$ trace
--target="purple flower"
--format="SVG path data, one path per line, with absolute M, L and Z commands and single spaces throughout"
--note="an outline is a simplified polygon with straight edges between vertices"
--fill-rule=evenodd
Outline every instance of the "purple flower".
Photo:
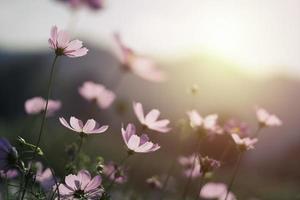
M 51 36 L 48 41 L 50 46 L 50 48 L 54 49 L 57 56 L 61 56 L 64 55 L 72 58 L 75 57 L 79 57 L 83 56 L 87 54 L 88 50 L 87 48 L 83 47 L 82 42 L 83 41 L 78 40 L 74 40 L 70 41 L 70 37 L 68 33 L 66 31 L 62 30 L 58 31 L 58 28 L 55 26 L 53 26 L 51 30 Z
M 18 154 L 15 148 L 16 147 L 11 146 L 11 144 L 5 138 L 1 138 L 0 141 L 0 170 L 2 170 L 5 172 L 6 172 L 11 169 L 12 169 L 16 166 L 18 159 Z
M 136 135 L 136 130 L 134 125 L 132 124 L 128 124 L 126 129 L 125 131 L 123 127 L 121 130 L 123 139 L 129 150 L 133 152 L 142 153 L 146 153 L 153 152 L 161 148 L 160 147 L 160 146 L 151 142 L 146 134 L 142 134 L 141 136 Z
M 79 94 L 84 98 L 89 101 L 96 101 L 97 105 L 102 109 L 104 109 L 108 108 L 112 104 L 116 97 L 116 96 L 113 91 L 108 90 L 104 85 L 93 83 L 95 82 L 88 81 L 86 82 L 84 82 L 82 86 L 79 89 Z
M 114 34 L 114 37 L 118 47 L 117 53 L 120 61 L 123 67 L 124 71 L 129 71 L 146 80 L 154 82 L 161 82 L 166 80 L 166 77 L 164 72 L 160 70 L 160 69 L 151 59 L 147 58 L 144 56 L 137 55 L 133 50 L 129 48 L 122 42 L 120 37 L 119 34 Z
M 202 175 L 201 172 L 201 166 L 197 155 L 194 154 L 186 157 L 185 156 L 181 156 L 178 158 L 178 162 L 181 164 L 184 169 L 183 171 L 183 175 L 188 178 L 188 177 L 195 178 L 200 177 Z
M 92 178 L 90 174 L 87 170 L 80 170 L 77 175 L 75 175 L 71 174 L 65 177 L 65 184 L 60 184 L 58 188 L 61 200 L 82 199 L 96 200 L 98 199 L 102 196 L 103 190 L 100 186 L 101 186 L 102 180 L 100 176 L 98 175 Z
M 34 164 L 35 165 L 37 169 L 36 176 L 36 181 L 41 185 L 43 189 L 47 191 L 50 190 L 55 183 L 55 181 L 50 168 L 45 168 L 47 169 L 43 170 L 43 166 L 42 163 L 38 162 Z
M 121 184 L 126 182 L 127 180 L 127 175 L 126 175 L 124 170 L 123 167 L 119 166 L 116 164 L 112 162 L 107 163 L 109 164 L 104 165 L 103 172 L 103 174 L 109 178 L 110 180 L 115 182 L 116 183 Z
M 108 127 L 107 125 L 101 126 L 93 119 L 89 119 L 85 124 L 80 120 L 72 116 L 70 119 L 70 124 L 62 117 L 59 118 L 60 121 L 62 125 L 71 130 L 76 132 L 85 134 L 86 135 L 103 133 L 104 132 L 108 129 Z
M 250 136 L 249 135 L 249 129 L 248 125 L 244 122 L 240 122 L 239 120 L 231 119 L 227 121 L 224 126 L 224 131 L 229 134 L 231 134 L 235 133 L 241 136 L 242 137 Z
M 168 126 L 168 125 L 170 122 L 168 119 L 158 120 L 159 114 L 160 116 L 160 111 L 156 109 L 152 109 L 149 113 L 144 116 L 144 113 L 143 108 L 141 103 L 135 103 L 134 101 L 133 106 L 133 108 L 136 115 L 141 124 L 152 130 L 164 133 L 168 132 L 171 130 Z
M 33 97 L 33 98 L 26 100 L 25 105 L 24 105 L 26 113 L 30 115 L 34 114 L 38 114 L 45 110 L 46 104 L 46 100 L 41 97 Z M 47 116 L 51 116 L 57 111 L 61 108 L 61 102 L 56 100 L 49 100 L 48 103 L 47 112 Z

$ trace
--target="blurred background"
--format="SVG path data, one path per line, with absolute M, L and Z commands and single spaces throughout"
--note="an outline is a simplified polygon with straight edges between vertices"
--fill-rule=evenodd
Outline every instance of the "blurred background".
M 186 111 L 195 107 L 202 114 L 219 113 L 221 123 L 231 118 L 237 118 L 248 123 L 252 130 L 256 130 L 255 106 L 259 105 L 278 115 L 283 120 L 283 126 L 264 130 L 255 150 L 247 153 L 243 160 L 242 167 L 233 190 L 240 200 L 289 200 L 300 199 L 300 162 L 299 158 L 300 144 L 299 130 L 300 106 L 298 108 L 300 75 L 300 0 L 220 0 L 164 0 L 160 1 L 140 0 L 106 0 L 104 8 L 98 11 L 85 8 L 74 10 L 65 3 L 53 0 L 1 0 L 0 13 L 0 89 L 1 93 L 0 106 L 0 134 L 13 140 L 18 134 L 32 142 L 36 141 L 40 120 L 26 115 L 24 109 L 24 102 L 29 98 L 36 96 L 45 96 L 50 67 L 54 54 L 47 43 L 52 25 L 69 30 L 73 38 L 79 38 L 90 51 L 85 57 L 74 59 L 64 57 L 59 60 L 52 98 L 61 100 L 64 105 L 56 116 L 47 119 L 47 129 L 41 145 L 49 158 L 51 164 L 58 172 L 63 173 L 63 163 L 65 159 L 64 146 L 76 140 L 76 135 L 62 127 L 58 121 L 58 116 L 68 117 L 73 115 L 82 119 L 95 118 L 102 123 L 112 125 L 109 134 L 95 137 L 87 141 L 83 151 L 89 152 L 95 157 L 100 154 L 107 160 L 119 161 L 126 154 L 120 134 L 120 123 L 137 122 L 132 109 L 132 101 L 141 101 L 146 109 L 159 108 L 163 117 L 172 120 L 173 131 L 169 134 L 149 133 L 153 140 L 161 144 L 162 149 L 156 153 L 134 157 L 129 163 L 132 175 L 129 180 L 133 191 L 145 190 L 149 192 L 135 195 L 145 198 L 153 199 L 145 182 L 146 178 L 156 174 L 165 174 L 172 160 L 179 155 L 188 155 L 193 152 L 194 138 L 190 131 L 182 131 L 175 127 L 187 120 Z M 123 75 L 114 52 L 114 41 L 112 36 L 113 32 L 120 32 L 125 43 L 139 53 L 153 58 L 169 77 L 165 83 L 151 83 L 130 74 Z M 100 110 L 84 100 L 78 93 L 78 88 L 85 81 L 94 81 L 112 88 L 121 79 L 121 84 L 116 88 L 117 99 L 109 109 Z M 231 175 L 236 153 L 233 147 L 232 152 L 216 180 L 226 182 Z M 218 157 L 224 149 L 225 143 L 222 138 L 212 143 L 208 142 L 202 147 L 207 154 Z M 174 174 L 178 177 L 173 190 L 181 190 L 184 180 L 180 175 L 180 167 L 176 167 Z M 196 96 L 192 96 L 188 91 L 193 84 L 197 84 L 200 90 Z

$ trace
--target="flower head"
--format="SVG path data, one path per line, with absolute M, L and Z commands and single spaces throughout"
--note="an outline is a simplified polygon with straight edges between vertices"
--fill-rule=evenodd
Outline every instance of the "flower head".
M 280 126 L 282 125 L 282 121 L 276 116 L 277 115 L 271 114 L 266 110 L 262 108 L 256 108 L 256 113 L 257 119 L 261 127 L 265 127 Z
M 100 108 L 105 109 L 109 107 L 113 102 L 115 100 L 116 96 L 113 91 L 111 91 L 107 89 L 103 85 L 94 83 L 95 82 L 88 81 L 86 82 L 84 82 L 82 86 L 79 89 L 79 94 L 84 98 L 89 101 L 96 101 L 96 102 Z
M 38 114 L 45 110 L 46 104 L 46 100 L 41 97 L 33 97 L 33 98 L 26 100 L 24 105 L 26 113 L 30 115 L 34 114 Z M 61 102 L 57 100 L 53 100 L 49 99 L 47 109 L 47 116 L 51 116 L 57 111 L 61 108 Z
M 38 162 L 34 164 L 37 169 L 36 174 L 36 181 L 41 185 L 44 190 L 48 190 L 52 188 L 52 187 L 55 183 L 55 181 L 50 168 L 45 168 L 47 169 L 43 170 L 43 166 L 42 163 Z
M 227 187 L 226 185 L 222 183 L 217 183 L 212 182 L 205 184 L 202 188 L 200 192 L 200 197 L 207 199 L 211 199 L 224 200 L 226 197 L 227 191 Z M 230 192 L 229 193 L 226 200 L 236 200 L 236 198 L 234 194 Z
M 186 156 L 188 157 L 182 156 L 178 158 L 178 162 L 182 165 L 184 169 L 183 171 L 183 175 L 188 178 L 188 177 L 195 178 L 200 177 L 202 175 L 201 170 L 201 166 L 197 155 L 193 154 L 194 155 Z
M 204 174 L 210 172 L 211 172 L 216 169 L 220 167 L 221 165 L 222 164 L 218 161 L 214 159 L 210 158 L 207 156 L 204 157 L 200 156 L 199 155 L 199 160 L 201 168 L 202 173 Z
M 162 185 L 161 181 L 160 181 L 158 176 L 153 176 L 151 177 L 147 179 L 146 178 L 146 182 L 151 188 L 156 189 L 162 189 Z
M 146 80 L 154 82 L 161 82 L 166 80 L 166 76 L 165 75 L 152 60 L 143 56 L 137 55 L 133 50 L 129 48 L 122 42 L 120 37 L 119 34 L 114 34 L 114 37 L 116 42 L 118 46 L 118 57 L 123 67 L 124 71 L 129 71 Z
M 247 124 L 234 119 L 231 119 L 227 121 L 224 126 L 224 131 L 229 134 L 235 133 L 241 136 L 241 137 L 245 137 L 249 135 L 249 128 Z
M 70 119 L 70 124 L 62 117 L 59 118 L 61 124 L 69 129 L 79 133 L 82 133 L 86 135 L 102 133 L 106 131 L 108 128 L 108 126 L 106 125 L 101 126 L 93 119 L 89 119 L 84 125 L 82 121 L 72 116 Z
M 17 164 L 18 159 L 18 155 L 17 151 L 9 142 L 9 141 L 4 138 L 0 138 L 0 170 L 2 170 L 5 172 L 6 172 L 11 169 L 14 169 L 16 164 Z
M 71 174 L 65 177 L 65 184 L 60 184 L 58 188 L 58 191 L 61 199 L 65 200 L 76 199 L 85 199 L 94 200 L 98 199 L 102 196 L 103 190 L 100 188 L 102 181 L 101 177 L 98 175 L 93 178 L 91 177 L 90 173 L 86 170 L 80 170 L 77 175 L 75 175 Z
M 160 116 L 160 111 L 156 109 L 152 109 L 148 114 L 144 115 L 144 113 L 143 108 L 141 103 L 135 103 L 134 101 L 133 106 L 133 108 L 136 115 L 141 124 L 147 127 L 148 129 L 153 130 L 164 133 L 168 132 L 171 130 L 168 126 L 168 125 L 170 122 L 168 119 L 158 120 L 159 114 Z
M 116 183 L 121 184 L 126 182 L 127 180 L 127 176 L 123 167 L 116 164 L 112 162 L 107 163 L 109 164 L 104 165 L 103 172 L 103 174 L 109 178 L 110 180 L 115 182 Z
M 121 130 L 123 139 L 125 143 L 129 150 L 130 151 L 138 153 L 146 153 L 153 152 L 161 148 L 160 147 L 160 146 L 151 142 L 146 134 L 142 134 L 141 136 L 136 135 L 136 129 L 134 125 L 132 124 L 128 124 L 126 128 L 126 131 L 123 127 Z
M 69 33 L 63 30 L 58 31 L 58 28 L 55 26 L 53 26 L 51 30 L 51 36 L 48 41 L 50 46 L 50 48 L 54 49 L 57 56 L 61 56 L 64 55 L 72 58 L 75 57 L 79 57 L 83 56 L 87 54 L 88 50 L 87 48 L 83 47 L 82 42 L 83 41 L 78 40 L 74 40 L 70 41 L 70 38 Z
M 254 143 L 255 145 L 258 141 L 257 137 L 252 139 L 248 137 L 244 138 L 240 138 L 240 136 L 239 135 L 234 133 L 235 134 L 231 134 L 231 136 L 239 150 L 243 152 L 244 151 L 245 151 L 249 150 L 254 149 Z

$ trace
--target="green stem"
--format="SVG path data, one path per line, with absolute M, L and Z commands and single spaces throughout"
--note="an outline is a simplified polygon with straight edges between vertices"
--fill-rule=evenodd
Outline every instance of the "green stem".
M 84 138 L 82 137 L 84 136 L 80 136 L 80 139 L 78 149 L 76 157 L 77 156 L 76 160 L 77 158 L 77 167 L 79 167 L 80 161 L 80 154 L 83 143 Z
M 234 171 L 231 179 L 229 183 L 227 192 L 224 200 L 227 200 L 227 198 L 231 189 L 232 189 L 233 184 L 237 175 L 238 171 L 239 170 L 242 157 L 243 153 L 242 155 L 242 152 L 240 152 L 238 158 L 237 162 L 236 163 Z

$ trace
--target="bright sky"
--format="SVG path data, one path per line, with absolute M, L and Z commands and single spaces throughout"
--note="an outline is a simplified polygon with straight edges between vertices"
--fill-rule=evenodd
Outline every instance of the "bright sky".
M 90 12 L 86 10 L 80 12 L 75 15 L 78 20 L 75 33 L 90 39 L 97 44 L 108 44 L 112 32 L 119 31 L 128 45 L 142 52 L 154 55 L 167 56 L 181 55 L 189 53 L 206 53 L 220 56 L 241 64 L 247 71 L 266 72 L 273 72 L 282 71 L 300 75 L 300 0 L 295 0 L 174 0 L 106 0 L 106 9 L 99 12 Z M 67 7 L 52 0 L 0 0 L 1 5 L 0 10 L 0 47 L 11 49 L 36 49 L 41 47 L 46 48 L 50 27 L 54 24 L 66 28 L 71 20 L 71 14 Z

